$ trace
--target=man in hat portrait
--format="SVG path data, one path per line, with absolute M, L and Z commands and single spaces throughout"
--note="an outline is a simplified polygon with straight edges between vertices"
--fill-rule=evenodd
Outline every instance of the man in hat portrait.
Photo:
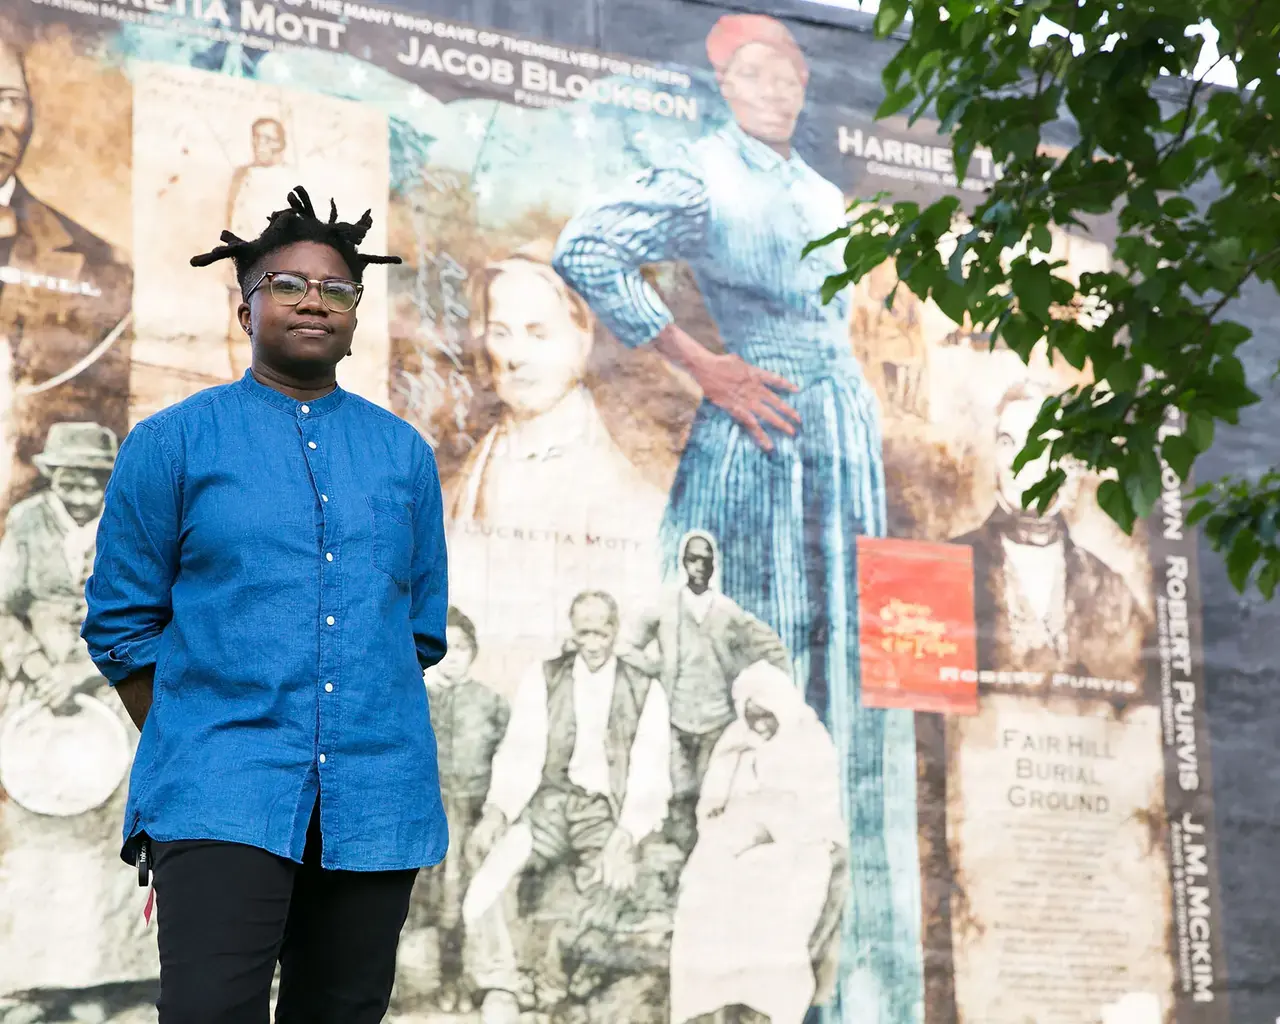
M 0 932 L 6 936 L 6 956 L 0 960 L 0 992 L 13 992 L 25 1010 L 73 1004 L 87 1014 L 145 1004 L 156 974 L 154 943 L 130 904 L 138 891 L 118 865 L 117 821 L 123 810 L 126 777 L 137 737 L 120 703 L 100 700 L 108 681 L 97 671 L 79 634 L 85 615 L 84 589 L 93 561 L 106 484 L 116 459 L 117 437 L 113 430 L 94 422 L 56 422 L 33 460 L 46 484 L 8 511 L 0 544 L 0 833 L 11 837 L 0 852 Z
M 117 437 L 113 431 L 96 423 L 54 423 L 44 447 L 32 460 L 49 485 L 15 505 L 7 515 L 0 547 L 0 609 L 5 623 L 0 628 L 0 666 L 9 685 L 22 681 L 51 698 L 55 695 L 43 691 L 70 677 L 53 669 L 82 654 L 87 679 L 99 679 L 78 636 L 85 612 L 84 587 L 93 562 L 97 525 L 102 512 L 106 482 L 116 459 Z

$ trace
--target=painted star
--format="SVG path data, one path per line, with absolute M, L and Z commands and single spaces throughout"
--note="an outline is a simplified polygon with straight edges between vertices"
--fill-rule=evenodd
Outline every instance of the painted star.
M 486 132 L 486 125 L 484 119 L 473 112 L 467 115 L 464 125 L 464 130 L 467 136 L 473 139 L 478 139 L 484 136 Z
M 408 101 L 410 106 L 416 108 L 421 108 L 425 103 L 425 94 L 422 89 L 415 87 L 409 93 Z
M 350 78 L 353 84 L 360 85 L 364 83 L 368 76 L 367 70 L 362 65 L 357 65 L 351 68 L 350 74 Z
M 573 120 L 573 134 L 576 140 L 585 140 L 591 137 L 593 130 L 593 124 L 590 118 L 583 117 L 578 117 Z

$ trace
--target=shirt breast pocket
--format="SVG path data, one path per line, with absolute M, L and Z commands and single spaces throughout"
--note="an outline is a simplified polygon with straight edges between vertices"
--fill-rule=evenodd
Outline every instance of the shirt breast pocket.
M 409 505 L 389 499 L 371 496 L 367 498 L 372 522 L 372 560 L 374 567 L 388 576 L 404 590 L 410 586 L 414 541 Z

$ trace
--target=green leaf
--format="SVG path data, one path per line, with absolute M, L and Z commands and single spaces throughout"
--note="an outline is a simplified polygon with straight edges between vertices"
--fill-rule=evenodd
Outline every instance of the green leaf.
M 1042 321 L 1049 321 L 1049 309 L 1052 297 L 1051 275 L 1047 264 L 1043 263 L 1033 264 L 1026 260 L 1019 260 L 1014 263 L 1012 274 L 1012 286 L 1021 308 Z
M 917 90 L 913 84 L 907 83 L 886 97 L 877 110 L 875 115 L 875 119 L 882 119 L 896 114 L 910 104 L 917 95 Z
M 1263 597 L 1269 601 L 1273 599 L 1277 586 L 1280 582 L 1280 560 L 1273 560 L 1266 564 L 1259 572 L 1256 584 Z
M 848 226 L 843 226 L 816 240 L 807 243 L 802 250 L 801 256 L 802 260 L 816 250 L 827 246 L 850 235 L 852 229 Z
M 829 304 L 834 298 L 838 294 L 853 281 L 853 275 L 848 272 L 827 276 L 822 285 L 821 291 L 822 303 Z
M 1213 443 L 1215 424 L 1213 417 L 1200 412 L 1193 412 L 1188 415 L 1185 431 L 1185 435 L 1197 453 L 1207 451 Z
M 907 0 L 882 0 L 876 15 L 874 23 L 874 30 L 876 37 L 885 38 L 892 34 L 904 21 L 909 4 Z
M 1137 516 L 1145 518 L 1154 506 L 1161 493 L 1161 465 L 1154 451 L 1137 444 L 1122 468 L 1122 478 L 1125 491 Z
M 1117 481 L 1108 479 L 1101 482 L 1098 487 L 1097 494 L 1098 504 L 1109 517 L 1127 534 L 1131 534 L 1135 520 L 1134 510 L 1124 489 Z
M 1167 216 L 1178 219 L 1189 216 L 1196 211 L 1196 206 L 1191 200 L 1183 196 L 1174 196 L 1162 203 L 1162 210 Z
M 1242 529 L 1236 535 L 1227 555 L 1226 564 L 1229 580 L 1238 591 L 1243 591 L 1247 585 L 1250 573 L 1261 554 L 1261 548 L 1256 536 L 1251 530 Z
M 1195 446 L 1189 438 L 1180 434 L 1173 434 L 1164 439 L 1161 449 L 1163 457 L 1184 482 L 1189 478 L 1192 465 L 1199 453 Z
M 961 24 L 961 34 L 960 43 L 961 49 L 966 51 L 971 50 L 974 43 L 987 29 L 987 19 L 981 15 L 976 13 L 967 16 Z
M 1195 526 L 1214 510 L 1215 506 L 1212 502 L 1205 500 L 1200 500 L 1185 513 L 1184 522 L 1188 528 Z

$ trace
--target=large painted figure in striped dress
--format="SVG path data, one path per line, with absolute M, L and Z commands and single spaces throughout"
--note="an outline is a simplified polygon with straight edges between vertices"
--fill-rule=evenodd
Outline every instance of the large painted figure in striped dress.
M 885 532 L 885 495 L 878 406 L 850 347 L 848 295 L 823 305 L 820 285 L 839 263 L 830 248 L 801 259 L 803 246 L 841 223 L 845 204 L 839 189 L 810 168 L 791 148 L 791 137 L 804 101 L 808 65 L 783 24 L 759 15 L 728 15 L 713 28 L 706 45 L 734 121 L 688 148 L 682 161 L 652 168 L 572 219 L 559 240 L 555 267 L 627 346 L 649 344 L 691 373 L 704 393 L 675 477 L 662 530 L 670 555 L 688 530 L 708 530 L 723 545 L 723 593 L 776 629 L 794 655 L 796 680 L 833 735 L 842 768 L 841 791 L 850 837 L 850 895 L 843 925 L 842 961 L 836 994 L 820 1013 L 823 1020 L 863 1024 L 910 1024 L 922 1018 L 923 992 L 913 719 L 909 712 L 868 710 L 860 704 L 855 538 Z M 692 269 L 726 350 L 716 354 L 685 333 L 640 272 L 646 264 L 683 259 Z

